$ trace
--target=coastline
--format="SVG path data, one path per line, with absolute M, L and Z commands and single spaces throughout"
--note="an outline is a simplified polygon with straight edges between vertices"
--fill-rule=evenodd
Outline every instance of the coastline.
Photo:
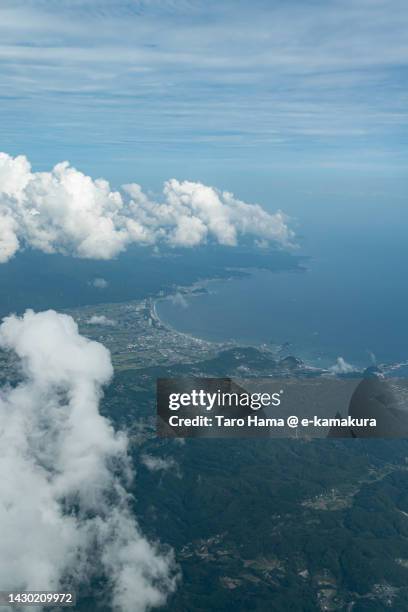
M 152 319 L 159 326 L 170 332 L 192 341 L 201 343 L 216 350 L 220 350 L 240 346 L 236 341 L 224 342 L 218 342 L 197 337 L 191 334 L 179 330 L 161 319 L 157 311 L 157 304 L 161 301 L 163 301 L 177 295 L 178 291 L 154 298 L 149 298 L 149 312 Z M 183 293 L 187 295 L 187 292 Z
M 227 283 L 245 277 L 251 277 L 254 271 L 259 270 L 259 268 L 253 268 L 249 269 L 237 269 L 239 274 L 233 274 L 223 277 L 208 278 L 195 282 L 188 286 L 180 284 L 167 293 L 150 298 L 151 302 L 150 307 L 153 319 L 159 324 L 165 328 L 186 338 L 205 343 L 210 346 L 230 348 L 235 347 L 249 347 L 267 351 L 275 354 L 284 349 L 286 343 L 274 343 L 266 341 L 256 341 L 240 340 L 235 338 L 218 341 L 210 338 L 198 337 L 188 332 L 183 332 L 161 318 L 157 311 L 157 304 L 180 296 L 181 298 L 188 297 L 192 298 L 204 294 L 211 294 L 213 291 L 206 289 L 214 283 Z M 273 272 L 263 267 L 262 269 L 273 274 Z
M 236 280 L 238 276 L 233 275 L 223 278 L 210 278 L 193 283 L 191 286 L 178 286 L 172 291 L 164 295 L 160 295 L 149 299 L 149 309 L 151 318 L 158 325 L 168 331 L 194 342 L 198 342 L 207 347 L 218 352 L 224 350 L 235 348 L 253 348 L 259 351 L 268 353 L 278 360 L 280 358 L 279 354 L 285 348 L 283 344 L 270 344 L 266 342 L 248 342 L 240 341 L 235 339 L 220 341 L 199 337 L 187 332 L 183 332 L 161 318 L 157 310 L 158 303 L 172 298 L 178 295 L 194 297 L 203 293 L 210 293 L 206 290 L 208 285 L 215 282 L 222 282 Z M 250 274 L 243 273 L 248 277 Z M 199 292 L 196 290 L 204 290 Z M 311 365 L 312 369 L 315 366 Z

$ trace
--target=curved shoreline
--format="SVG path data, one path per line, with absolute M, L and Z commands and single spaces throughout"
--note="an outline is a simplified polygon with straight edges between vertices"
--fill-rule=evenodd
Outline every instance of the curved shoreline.
M 165 296 L 151 299 L 149 306 L 150 316 L 156 323 L 165 329 L 173 333 L 193 341 L 201 343 L 212 347 L 216 350 L 221 350 L 225 348 L 237 347 L 238 345 L 235 341 L 225 342 L 218 342 L 196 337 L 188 333 L 180 331 L 162 320 L 158 314 L 157 309 L 157 303 L 166 299 L 169 299 L 172 295 L 176 295 L 176 293 L 170 293 Z
M 189 333 L 181 331 L 161 319 L 157 311 L 157 305 L 159 301 L 163 301 L 179 294 L 189 296 L 194 295 L 191 290 L 195 288 L 199 288 L 206 284 L 220 280 L 226 279 L 207 279 L 199 283 L 195 283 L 189 287 L 176 287 L 173 291 L 161 296 L 150 298 L 149 309 L 152 319 L 166 330 L 195 342 L 198 342 L 216 351 L 220 351 L 231 348 L 254 348 L 259 351 L 265 351 L 273 355 L 275 358 L 280 359 L 279 352 L 283 350 L 285 344 L 275 345 L 270 345 L 265 342 L 241 342 L 234 340 L 219 342 L 205 339 L 197 337 Z M 324 366 L 304 357 L 299 357 L 295 354 L 288 355 L 299 358 L 303 364 L 303 367 L 307 370 L 318 370 L 324 372 L 330 372 L 330 366 Z M 231 277 L 226 280 L 233 280 L 235 277 Z

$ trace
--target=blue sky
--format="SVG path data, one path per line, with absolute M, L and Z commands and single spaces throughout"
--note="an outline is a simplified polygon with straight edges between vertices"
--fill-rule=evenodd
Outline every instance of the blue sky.
M 340 185 L 358 194 L 370 181 L 372 193 L 394 191 L 400 198 L 407 164 L 408 7 L 405 0 L 251 0 L 198 1 L 187 0 L 2 0 L 0 6 L 0 53 L 1 149 L 13 154 L 26 153 L 37 169 L 48 169 L 50 165 L 65 158 L 94 176 L 103 175 L 115 184 L 135 179 L 155 187 L 170 176 L 206 181 L 261 200 L 272 179 L 281 198 L 299 180 L 305 196 L 309 182 L 326 194 Z

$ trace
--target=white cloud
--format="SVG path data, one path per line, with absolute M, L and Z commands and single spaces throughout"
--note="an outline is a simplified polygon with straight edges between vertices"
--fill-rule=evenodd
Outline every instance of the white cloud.
M 100 289 L 104 289 L 108 287 L 109 283 L 103 278 L 97 277 L 99 278 L 95 278 L 90 284 L 94 287 Z
M 260 240 L 288 246 L 293 236 L 283 212 L 270 214 L 257 205 L 247 204 L 237 199 L 229 192 L 222 192 L 199 183 L 171 180 L 165 183 L 163 204 L 147 198 L 138 184 L 124 185 L 122 192 L 112 191 L 108 182 L 102 179 L 94 180 L 64 162 L 55 166 L 51 172 L 33 172 L 27 159 L 22 156 L 13 158 L 2 152 L 0 158 L 0 262 L 7 261 L 18 250 L 20 243 L 48 253 L 59 252 L 85 258 L 111 259 L 132 243 L 148 245 L 163 243 L 173 246 L 192 247 L 210 241 L 234 247 L 242 237 L 251 237 L 255 243 Z
M 8 261 L 18 250 L 20 245 L 17 236 L 17 224 L 12 217 L 7 214 L 3 215 L 0 214 L 0 264 Z
M 356 368 L 352 365 L 345 361 L 346 360 L 342 357 L 338 357 L 335 364 L 329 368 L 329 371 L 333 373 L 334 374 L 344 374 L 351 373 L 356 371 Z
M 92 325 L 112 326 L 116 326 L 116 321 L 110 319 L 104 315 L 92 315 L 86 322 L 87 324 Z
M 187 300 L 183 294 L 179 292 L 176 293 L 169 296 L 169 300 L 175 305 L 180 307 L 184 309 L 188 308 L 189 304 Z
M 145 453 L 141 455 L 141 462 L 151 471 L 163 471 L 174 470 L 178 472 L 178 465 L 176 461 L 172 458 L 166 458 L 156 457 L 149 454 Z
M 4 589 L 53 590 L 68 585 L 74 588 L 96 575 L 105 575 L 111 590 L 112 606 L 124 611 L 141 612 L 164 603 L 166 596 L 175 586 L 172 556 L 147 541 L 130 511 L 125 485 L 117 475 L 122 474 L 129 483 L 132 473 L 127 455 L 127 435 L 114 430 L 110 422 L 99 413 L 98 407 L 103 385 L 109 382 L 112 374 L 110 355 L 106 348 L 79 335 L 77 325 L 71 317 L 51 311 L 36 314 L 28 310 L 23 317 L 8 316 L 0 327 L 0 348 L 14 350 L 21 362 L 23 379 L 16 387 L 0 389 L 0 522 L 2 530 L 2 553 L 0 557 L 0 583 Z

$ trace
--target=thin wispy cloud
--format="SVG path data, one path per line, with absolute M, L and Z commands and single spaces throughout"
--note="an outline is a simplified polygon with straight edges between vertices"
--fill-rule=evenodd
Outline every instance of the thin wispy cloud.
M 67 145 L 74 142 L 108 145 L 112 137 L 124 150 L 137 149 L 137 154 L 175 155 L 199 145 L 202 153 L 217 145 L 216 156 L 230 156 L 254 146 L 277 157 L 288 146 L 293 157 L 300 148 L 323 158 L 323 152 L 383 147 L 398 152 L 407 127 L 406 96 L 403 74 L 408 62 L 406 35 L 408 16 L 407 4 L 399 0 L 384 1 L 286 2 L 255 2 L 141 1 L 36 2 L 17 0 L 3 3 L 0 12 L 0 83 L 3 94 L 13 99 L 9 107 L 16 122 L 13 129 L 4 133 L 14 147 L 28 127 L 46 147 L 45 125 L 48 120 L 48 135 Z M 36 114 L 36 126 L 29 125 L 31 112 Z

